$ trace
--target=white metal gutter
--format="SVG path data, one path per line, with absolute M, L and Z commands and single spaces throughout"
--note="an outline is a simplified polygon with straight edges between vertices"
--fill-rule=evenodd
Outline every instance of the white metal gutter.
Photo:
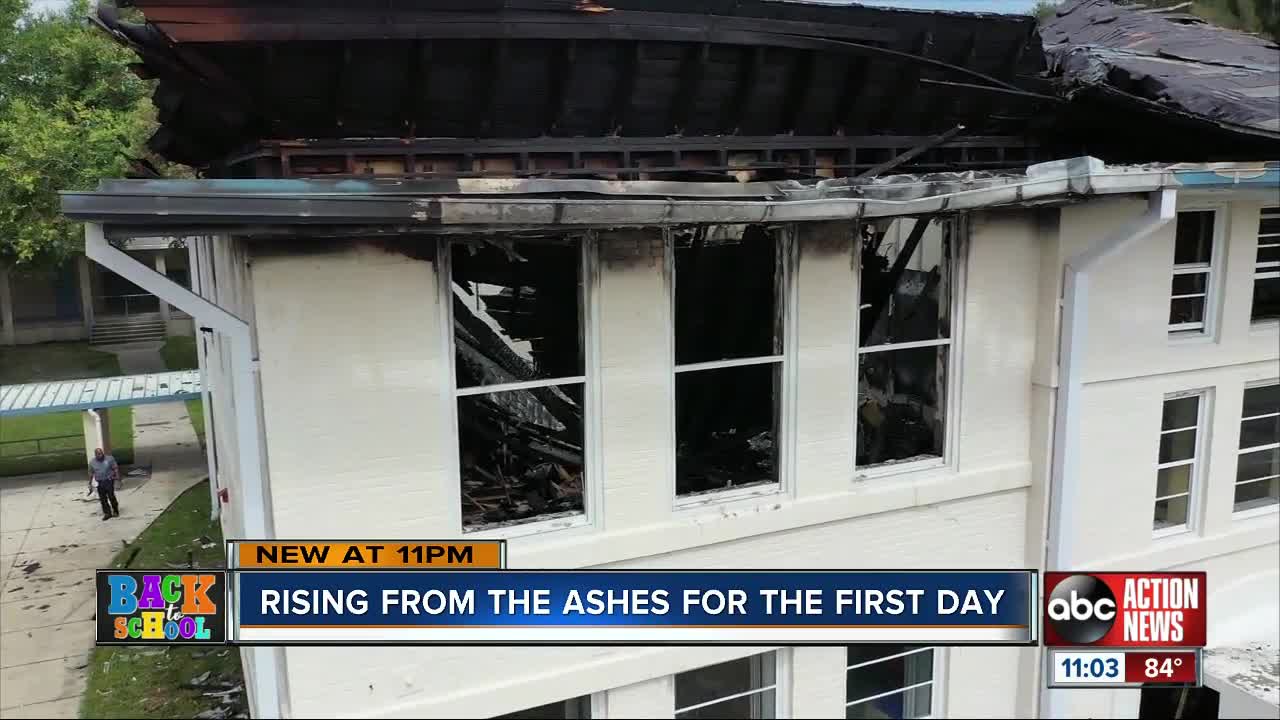
M 176 283 L 107 242 L 101 224 L 85 223 L 85 252 L 88 257 L 166 302 L 190 314 L 198 327 L 207 325 L 229 337 L 232 349 L 232 376 L 239 472 L 244 495 L 240 503 L 244 533 L 247 538 L 270 538 L 274 536 L 271 520 L 266 511 L 270 504 L 261 470 L 262 464 L 261 429 L 258 422 L 256 392 L 257 383 L 255 362 L 252 356 L 251 333 L 247 322 Z M 253 657 L 252 670 L 254 685 L 252 716 L 256 718 L 280 718 L 279 676 L 274 647 L 255 647 L 244 648 Z
M 1056 399 L 1049 488 L 1046 494 L 1049 507 L 1044 569 L 1051 571 L 1079 569 L 1075 545 L 1078 533 L 1077 512 L 1080 480 L 1078 468 L 1080 448 L 1080 399 L 1083 383 L 1083 362 L 1086 356 L 1090 273 L 1105 258 L 1147 237 L 1173 219 L 1176 214 L 1176 189 L 1167 188 L 1148 195 L 1148 207 L 1145 213 L 1107 237 L 1067 260 L 1064 268 L 1058 360 L 1058 386 Z M 1066 718 L 1062 690 L 1044 690 L 1041 699 L 1041 718 Z M 1040 648 L 1039 661 L 1043 672 L 1044 649 Z

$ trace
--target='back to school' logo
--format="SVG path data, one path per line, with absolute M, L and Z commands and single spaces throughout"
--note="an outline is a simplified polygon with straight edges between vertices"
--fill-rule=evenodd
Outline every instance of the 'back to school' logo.
M 225 642 L 225 570 L 206 570 L 182 572 L 166 571 L 125 571 L 99 570 L 97 574 L 97 643 L 123 645 L 158 644 L 221 644 Z

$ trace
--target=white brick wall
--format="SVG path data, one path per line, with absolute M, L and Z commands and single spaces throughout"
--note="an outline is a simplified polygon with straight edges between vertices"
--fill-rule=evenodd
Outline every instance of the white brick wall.
M 602 231 L 597 294 L 599 477 L 588 478 L 588 492 L 599 493 L 587 526 L 514 538 L 509 555 L 514 567 L 830 567 L 834 568 L 1021 567 L 1037 563 L 1047 461 L 1061 261 L 1144 207 L 1139 201 L 1110 200 L 1065 207 L 1056 226 L 1049 213 L 1003 212 L 976 215 L 967 257 L 962 323 L 954 453 L 942 469 L 869 478 L 855 477 L 853 466 L 856 275 L 848 225 L 822 224 L 799 228 L 796 278 L 794 478 L 785 494 L 678 510 L 671 495 L 671 365 L 669 288 L 656 231 Z M 281 537 L 445 537 L 460 534 L 446 338 L 434 263 L 377 247 L 331 245 L 300 252 L 286 244 L 254 247 L 252 277 L 234 292 L 251 298 L 258 343 L 274 522 Z M 1234 215 L 1224 276 L 1227 295 L 1220 342 L 1169 348 L 1164 329 L 1172 235 L 1158 235 L 1116 260 L 1095 280 L 1084 418 L 1086 554 L 1099 567 L 1173 567 L 1274 544 L 1275 518 L 1243 523 L 1229 519 L 1221 487 L 1210 492 L 1205 538 L 1161 546 L 1149 539 L 1155 436 L 1162 393 L 1187 384 L 1214 384 L 1218 409 L 1237 404 L 1241 385 L 1275 368 L 1277 337 L 1239 323 L 1248 243 L 1249 205 Z M 286 651 L 287 703 L 294 716 L 489 716 L 595 692 L 614 717 L 670 716 L 672 673 L 758 652 L 761 648 L 292 648 Z M 1009 716 L 1034 706 L 1035 652 L 1017 649 L 949 649 L 942 686 L 945 711 L 953 716 Z M 838 716 L 844 703 L 842 650 L 803 647 L 789 653 L 792 714 Z M 1213 478 L 1233 468 L 1231 411 L 1214 419 Z M 1120 712 L 1127 700 L 1099 696 L 1089 711 Z M 1252 561 L 1218 566 L 1226 577 L 1250 569 Z

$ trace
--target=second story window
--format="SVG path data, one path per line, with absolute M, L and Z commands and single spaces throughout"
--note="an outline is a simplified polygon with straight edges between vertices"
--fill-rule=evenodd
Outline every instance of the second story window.
M 1252 321 L 1259 321 L 1280 319 L 1280 206 L 1262 209 L 1258 231 L 1251 313 Z
M 1234 508 L 1237 512 L 1270 506 L 1280 503 L 1280 382 L 1246 388 L 1243 397 L 1238 459 L 1234 501 Z
M 581 240 L 545 239 L 525 242 L 496 238 L 451 244 L 450 264 L 463 527 L 472 530 L 582 513 L 585 468 L 584 413 L 585 402 L 583 249 Z
M 771 652 L 678 673 L 675 677 L 675 702 L 674 717 L 678 719 L 707 718 L 777 718 L 777 687 L 776 654 Z
M 1169 320 L 1169 333 L 1174 334 L 1208 334 L 1211 320 L 1211 299 L 1213 291 L 1213 269 L 1216 211 L 1211 210 L 1179 211 L 1176 218 L 1175 241 Z
M 1204 413 L 1204 393 L 1181 393 L 1165 397 L 1163 407 L 1157 470 L 1153 528 L 1157 535 L 1188 528 L 1191 524 L 1192 498 L 1200 466 L 1201 430 Z
M 857 391 L 858 395 L 856 459 L 857 467 L 942 457 L 945 449 L 947 398 L 951 380 L 954 282 L 953 261 L 961 218 L 935 222 L 927 216 L 911 222 L 899 219 L 881 231 L 864 224 L 861 239 L 860 311 Z
M 785 243 L 772 231 L 757 225 L 725 225 L 675 231 L 673 242 L 674 263 L 676 494 L 682 496 L 749 486 L 762 486 L 779 483 L 779 448 L 783 370 L 784 264 L 779 261 Z
M 931 717 L 934 712 L 934 648 L 904 645 L 847 646 L 846 687 L 846 719 L 872 719 L 891 718 L 902 719 Z

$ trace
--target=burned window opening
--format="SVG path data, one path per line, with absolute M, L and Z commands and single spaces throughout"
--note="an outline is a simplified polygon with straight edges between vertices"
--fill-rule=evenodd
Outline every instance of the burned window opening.
M 672 238 L 674 278 L 675 366 L 676 494 L 682 496 L 779 482 L 779 449 L 783 355 L 784 244 L 775 231 L 759 225 L 721 225 L 676 230 Z
M 955 250 L 964 219 L 924 217 L 910 221 L 898 220 L 882 225 L 865 224 L 861 230 L 860 325 L 856 465 L 862 467 L 943 457 L 945 449 L 946 408 L 951 358 Z
M 1216 212 L 1212 210 L 1178 211 L 1175 223 L 1174 263 L 1170 297 L 1169 332 L 1174 333 L 1204 333 L 1208 331 L 1209 305 L 1211 299 L 1216 217 Z
M 468 531 L 583 513 L 585 373 L 582 240 L 555 238 L 532 240 L 474 238 L 452 243 L 450 259 L 463 528 Z

